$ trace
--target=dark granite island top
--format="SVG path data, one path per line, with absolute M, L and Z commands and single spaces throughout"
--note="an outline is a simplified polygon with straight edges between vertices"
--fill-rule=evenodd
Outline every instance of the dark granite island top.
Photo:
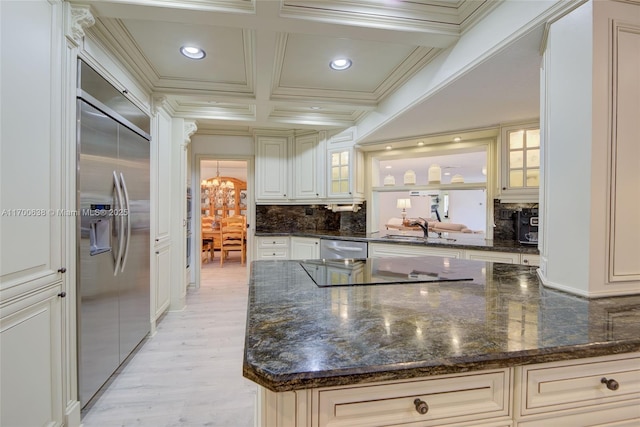
M 439 258 L 442 262 L 454 263 L 454 267 L 472 266 L 475 273 L 472 281 L 318 287 L 298 261 L 257 261 L 252 264 L 248 306 L 243 375 L 269 390 L 277 392 L 327 386 L 364 383 L 437 375 L 640 351 L 640 295 L 595 299 L 587 299 L 542 287 L 533 268 L 529 266 Z M 325 273 L 340 281 L 349 280 L 339 268 Z M 399 259 L 382 260 L 391 268 Z M 428 264 L 435 257 L 418 257 Z

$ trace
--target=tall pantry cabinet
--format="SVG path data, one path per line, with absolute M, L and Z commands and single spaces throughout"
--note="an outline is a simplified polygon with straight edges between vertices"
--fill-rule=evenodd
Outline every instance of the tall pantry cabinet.
M 37 1 L 0 1 L 1 58 L 1 126 L 0 262 L 0 426 L 60 426 L 65 422 L 65 411 L 73 385 L 67 379 L 69 366 L 64 363 L 67 348 L 64 333 L 66 315 L 75 303 L 70 287 L 73 283 L 66 273 L 66 232 L 76 223 L 72 210 L 76 200 L 64 185 L 64 175 L 74 170 L 63 148 L 65 113 L 60 107 L 64 96 L 63 6 L 61 2 L 41 0 Z

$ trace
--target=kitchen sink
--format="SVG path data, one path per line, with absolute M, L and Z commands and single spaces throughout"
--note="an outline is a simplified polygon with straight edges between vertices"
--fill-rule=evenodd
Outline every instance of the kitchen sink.
M 396 241 L 416 243 L 437 243 L 450 242 L 454 242 L 457 240 L 453 238 L 425 238 L 421 236 L 396 235 L 395 235 L 386 235 L 381 238 Z

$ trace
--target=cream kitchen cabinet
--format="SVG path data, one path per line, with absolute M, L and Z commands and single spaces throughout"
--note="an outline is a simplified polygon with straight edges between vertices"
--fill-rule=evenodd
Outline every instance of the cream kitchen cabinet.
M 471 250 L 465 250 L 465 258 L 471 260 L 475 260 L 495 262 L 501 263 L 520 264 L 521 260 L 520 254 L 516 253 L 502 252 L 487 251 Z
M 469 373 L 441 375 L 404 380 L 307 389 L 277 393 L 258 386 L 257 405 L 257 426 L 316 427 L 430 426 L 467 427 L 511 426 L 544 427 L 552 425 L 579 427 L 590 425 L 609 426 L 637 426 L 640 421 L 640 353 L 623 354 L 478 371 Z
M 1 372 L 0 393 L 2 397 L 0 415 L 0 425 L 16 427 L 45 426 L 63 426 L 63 410 L 62 309 L 62 282 L 58 281 L 49 284 L 43 283 L 30 287 L 31 292 L 3 292 L 0 305 L 0 356 Z
M 467 427 L 511 426 L 511 369 L 499 369 L 469 374 L 456 374 L 359 385 L 320 388 L 291 392 L 275 393 L 260 387 L 258 394 L 258 425 L 265 427 L 278 426 L 297 427 L 408 426 L 436 426 Z
M 518 426 L 545 426 L 549 425 L 576 426 L 596 425 L 603 426 L 640 426 L 640 353 L 635 353 L 515 367 L 515 416 Z
M 290 237 L 286 236 L 258 236 L 255 238 L 256 242 L 256 260 L 285 260 L 289 259 L 289 253 Z
M 501 162 L 498 198 L 503 202 L 525 202 L 538 203 L 541 165 L 541 151 L 540 128 L 539 122 L 510 125 L 501 127 Z
M 71 85 L 63 72 L 67 55 L 63 30 L 64 2 L 40 0 L 36 1 L 0 1 L 0 16 L 2 63 L 0 82 L 2 88 L 1 153 L 0 180 L 2 184 L 0 195 L 0 255 L 0 426 L 57 426 L 69 424 L 65 418 L 74 405 L 75 397 L 70 385 L 74 379 L 75 323 L 74 270 L 69 259 L 75 249 L 72 240 L 76 226 L 75 193 L 68 180 L 75 175 L 75 152 L 62 144 L 75 139 L 71 130 L 75 122 Z M 79 420 L 79 406 L 75 406 Z M 15 48 L 19 39 L 20 49 Z
M 464 258 L 465 253 L 463 249 L 449 248 L 440 248 L 421 246 L 394 244 L 374 243 L 369 243 L 368 248 L 368 258 L 396 257 L 427 256 L 437 256 L 453 258 Z
M 256 140 L 256 203 L 316 203 L 325 199 L 325 160 L 324 141 L 321 137 L 324 133 L 315 133 L 298 136 L 288 135 L 257 135 Z
M 171 289 L 171 245 L 168 243 L 155 249 L 154 266 L 154 270 L 155 276 L 153 281 L 155 285 L 152 289 L 152 305 L 155 314 L 154 319 L 158 319 L 169 307 L 170 303 Z
M 286 201 L 290 197 L 289 184 L 290 179 L 289 164 L 289 136 L 256 136 L 256 203 L 266 202 L 270 203 Z
M 312 238 L 291 236 L 290 241 L 290 259 L 296 260 L 301 259 L 318 259 L 320 256 L 320 238 Z
M 327 153 L 328 161 L 328 186 L 327 197 L 330 201 L 341 202 L 360 202 L 364 200 L 364 160 L 363 153 L 352 147 L 329 149 Z
M 293 175 L 293 197 L 298 203 L 309 202 L 313 203 L 325 198 L 325 154 L 323 132 L 300 136 L 295 137 L 292 149 Z

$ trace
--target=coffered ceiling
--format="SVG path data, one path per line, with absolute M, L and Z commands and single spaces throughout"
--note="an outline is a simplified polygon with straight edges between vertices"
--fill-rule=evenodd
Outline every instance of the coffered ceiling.
M 355 125 L 366 116 L 375 113 L 380 104 L 448 47 L 457 42 L 462 35 L 503 0 L 128 0 L 90 0 L 77 3 L 91 6 L 97 23 L 87 31 L 112 51 L 157 97 L 164 97 L 174 116 L 196 120 L 199 133 L 214 130 L 245 133 L 260 128 L 335 130 Z M 537 93 L 539 33 L 516 53 L 505 51 L 493 67 L 489 60 L 477 75 L 450 86 L 451 102 L 445 90 L 437 94 L 437 103 L 427 100 L 397 119 L 401 126 L 386 126 L 378 137 L 384 139 L 441 132 L 444 125 L 419 119 L 427 114 L 440 113 L 449 130 L 468 129 L 469 125 L 484 126 L 516 118 L 537 116 L 538 97 L 529 95 Z M 180 55 L 179 48 L 185 45 L 195 45 L 207 51 L 204 59 L 192 60 Z M 329 62 L 338 57 L 349 57 L 354 64 L 349 70 L 335 71 L 329 68 Z M 478 101 L 485 96 L 473 95 L 465 102 L 465 94 L 477 89 L 483 92 L 497 87 L 501 90 L 486 103 Z M 527 97 L 511 107 L 499 104 L 501 97 L 512 97 L 515 89 Z M 504 62 L 517 78 L 505 79 Z M 456 113 L 463 107 L 467 120 Z M 493 105 L 501 107 L 492 112 Z

